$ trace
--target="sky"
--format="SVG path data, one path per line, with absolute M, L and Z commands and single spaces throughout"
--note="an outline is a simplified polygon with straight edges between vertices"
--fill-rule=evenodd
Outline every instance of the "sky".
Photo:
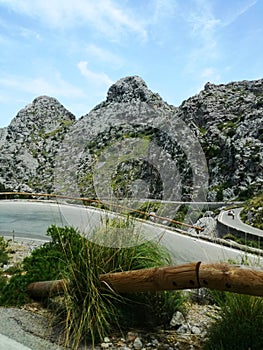
M 35 98 L 42 95 L 54 97 L 78 118 L 86 114 L 99 103 L 106 99 L 108 88 L 118 80 L 126 76 L 139 75 L 146 83 L 149 89 L 157 93 L 170 104 L 178 106 L 186 99 L 200 92 L 208 81 L 215 84 L 223 84 L 233 81 L 261 79 L 263 75 L 263 0 L 51 0 L 0 0 L 0 127 L 8 126 L 17 113 Z

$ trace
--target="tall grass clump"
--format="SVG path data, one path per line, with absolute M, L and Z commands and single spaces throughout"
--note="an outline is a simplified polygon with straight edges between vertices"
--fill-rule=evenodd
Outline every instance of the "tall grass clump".
M 220 315 L 221 317 L 211 327 L 208 334 L 208 339 L 203 348 L 203 350 L 263 350 L 263 339 L 262 335 L 263 325 L 263 298 L 247 295 L 243 295 L 227 292 L 212 291 L 212 295 L 215 301 L 221 307 Z
M 72 245 L 68 243 L 68 237 L 64 229 L 52 227 L 51 230 L 56 231 L 58 242 L 64 251 L 64 258 L 67 266 L 62 277 L 71 282 L 65 285 L 65 293 L 56 307 L 56 314 L 59 320 L 65 321 L 65 339 L 64 344 L 76 349 L 81 342 L 94 344 L 95 341 L 103 338 L 112 329 L 120 328 L 119 324 L 130 326 L 132 321 L 140 320 L 139 310 L 146 308 L 152 309 L 153 305 L 149 306 L 151 302 L 157 305 L 158 301 L 157 293 L 150 296 L 146 294 L 139 294 L 133 297 L 117 294 L 106 285 L 102 285 L 99 278 L 101 274 L 161 266 L 165 265 L 169 263 L 169 256 L 157 243 L 151 242 L 144 242 L 141 245 L 137 234 L 130 235 L 130 240 L 136 240 L 135 244 L 127 248 L 115 247 L 111 247 L 112 239 L 117 240 L 116 236 L 121 233 L 120 226 L 110 223 L 107 227 L 97 231 L 99 244 L 97 244 L 95 238 L 91 241 L 76 233 L 74 240 L 78 240 L 78 250 L 77 254 L 72 249 Z M 167 294 L 163 293 L 164 299 L 168 302 Z M 131 308 L 133 312 L 127 313 Z M 127 240 L 127 230 L 125 238 Z M 174 303 L 173 311 L 176 304 Z
M 48 306 L 54 315 L 52 323 L 55 329 L 62 330 L 60 335 L 64 345 L 76 350 L 80 343 L 93 345 L 100 340 L 112 330 L 120 330 L 124 327 L 149 326 L 164 325 L 169 322 L 172 315 L 180 306 L 184 300 L 180 292 L 141 293 L 121 295 L 115 292 L 107 285 L 100 282 L 100 275 L 102 274 L 162 266 L 170 264 L 169 253 L 156 242 L 143 240 L 140 233 L 136 232 L 132 223 L 126 221 L 111 220 L 92 234 L 89 240 L 72 227 L 62 227 L 52 226 L 48 228 L 47 235 L 51 237 L 51 241 L 34 250 L 29 257 L 25 258 L 21 267 L 13 276 L 0 293 L 0 305 L 19 305 L 30 301 L 26 292 L 27 286 L 30 282 L 61 279 L 65 280 L 63 295 L 49 298 Z M 123 239 L 125 244 L 121 244 Z

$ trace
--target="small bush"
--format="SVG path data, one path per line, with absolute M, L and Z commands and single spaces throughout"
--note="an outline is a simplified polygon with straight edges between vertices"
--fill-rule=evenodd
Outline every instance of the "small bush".
M 241 213 L 241 217 L 244 222 L 253 226 L 260 229 L 263 229 L 263 194 L 259 193 L 258 195 L 248 200 L 245 204 L 244 208 Z
M 117 248 L 106 246 L 120 232 L 115 230 L 116 222 L 112 227 L 110 224 L 107 230 L 99 230 L 99 244 L 87 240 L 80 235 L 81 245 L 78 249 L 77 254 L 73 253 L 71 247 L 64 243 L 62 244 L 63 248 L 69 247 L 64 252 L 64 259 L 67 263 L 68 269 L 64 270 L 64 277 L 71 282 L 65 289 L 65 298 L 60 300 L 57 310 L 58 319 L 65 322 L 66 338 L 65 345 L 75 349 L 77 348 L 80 342 L 89 343 L 102 338 L 112 329 L 121 327 L 130 326 L 132 322 L 134 326 L 141 324 L 143 312 L 147 310 L 147 316 L 154 315 L 154 305 L 156 306 L 161 299 L 165 302 L 165 295 L 139 293 L 136 295 L 119 295 L 106 286 L 101 284 L 99 277 L 101 274 L 146 268 L 168 264 L 170 259 L 166 251 L 160 248 L 156 243 L 150 242 L 139 244 L 138 235 L 130 236 L 130 240 L 135 239 L 137 245 L 133 245 L 128 248 Z M 173 313 L 176 305 L 175 302 L 170 311 Z M 162 320 L 155 318 L 155 323 Z M 152 322 L 154 318 L 148 317 L 151 321 Z M 103 241 L 106 245 L 101 245 Z
M 30 301 L 25 289 L 29 283 L 37 281 L 64 279 L 70 281 L 64 285 L 64 295 L 54 298 L 50 302 L 54 316 L 54 325 L 63 326 L 64 332 L 64 344 L 76 350 L 81 342 L 90 344 L 104 337 L 111 330 L 122 327 L 139 326 L 143 325 L 147 327 L 167 324 L 173 314 L 182 304 L 184 300 L 180 292 L 141 293 L 120 295 L 116 293 L 108 286 L 99 282 L 101 274 L 162 266 L 170 264 L 170 259 L 167 251 L 155 242 L 140 242 L 140 235 L 133 231 L 133 226 L 125 222 L 118 222 L 114 220 L 108 222 L 106 227 L 99 229 L 92 237 L 92 241 L 88 240 L 73 228 L 51 226 L 46 233 L 51 237 L 51 241 L 33 251 L 30 256 L 24 259 L 22 269 L 17 271 L 8 284 L 4 285 L 0 294 L 0 305 L 19 305 Z M 121 236 L 130 240 L 130 247 L 124 248 L 110 246 L 113 241 L 121 240 Z M 120 235 L 121 230 L 125 230 L 126 234 Z M 99 238 L 96 243 L 96 234 Z
M 3 267 L 3 265 L 7 264 L 9 259 L 8 254 L 8 249 L 7 251 L 8 245 L 8 240 L 7 242 L 4 238 L 0 236 L 0 267 Z
M 263 344 L 262 332 L 263 326 L 263 298 L 246 295 L 239 295 L 234 293 L 217 291 L 212 293 L 212 295 L 217 304 L 222 308 L 220 313 L 221 317 L 210 329 L 208 336 L 208 340 L 202 350 L 249 350 L 247 349 L 256 350 L 263 350 Z
M 130 327 L 139 328 L 145 328 L 160 326 L 167 328 L 175 311 L 178 310 L 184 311 L 184 303 L 187 297 L 183 295 L 180 291 L 165 291 L 163 292 L 135 293 L 133 294 L 125 295 L 126 299 L 124 299 L 122 304 L 119 309 L 119 322 L 122 326 L 122 328 Z
M 60 231 L 58 228 L 51 226 L 47 231 L 47 235 L 51 236 L 52 241 L 44 244 L 32 252 L 30 256 L 25 258 L 21 266 L 15 272 L 5 287 L 0 290 L 0 305 L 10 306 L 14 305 L 18 306 L 26 303 L 30 300 L 26 291 L 27 285 L 33 282 L 37 281 L 54 280 L 59 279 L 62 275 L 64 270 L 68 268 L 64 258 L 64 245 L 67 250 L 69 248 L 65 245 L 71 246 L 75 254 L 77 254 L 80 244 L 77 232 L 72 228 L 67 227 Z

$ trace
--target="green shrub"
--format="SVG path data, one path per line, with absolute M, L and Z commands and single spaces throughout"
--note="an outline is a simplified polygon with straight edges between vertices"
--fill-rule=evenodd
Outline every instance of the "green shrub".
M 133 217 L 144 219 L 146 220 L 149 219 L 149 215 L 148 214 L 153 211 L 153 212 L 157 212 L 158 210 L 162 209 L 162 206 L 160 202 L 144 202 L 143 205 L 142 203 L 138 209 L 139 210 L 132 211 L 130 212 L 130 216 Z
M 263 229 L 263 194 L 259 193 L 258 195 L 250 199 L 245 203 L 244 208 L 241 213 L 241 218 L 244 222 L 253 226 L 260 229 Z
M 246 295 L 240 295 L 228 292 L 219 292 L 213 291 L 212 296 L 221 309 L 220 313 L 221 317 L 212 326 L 208 334 L 208 339 L 202 350 L 249 350 L 247 349 L 256 350 L 263 350 L 263 344 L 262 332 L 263 326 L 263 298 Z
M 229 233 L 225 235 L 224 234 L 223 239 L 230 240 L 231 240 L 239 244 L 250 247 L 259 249 L 263 249 L 263 241 L 260 236 L 259 238 L 258 236 L 258 240 L 250 240 L 248 239 L 235 236 L 234 234 Z
M 7 264 L 9 259 L 8 252 L 7 247 L 8 249 L 8 241 L 5 240 L 3 236 L 2 238 L 0 235 L 0 268 L 4 266 L 3 265 Z
M 5 277 L 0 275 L 0 289 L 1 291 L 4 287 L 5 289 L 5 286 L 7 282 L 6 278 Z
M 77 249 L 80 247 L 79 236 L 73 228 L 68 228 L 61 229 L 51 226 L 47 231 L 47 235 L 51 236 L 52 241 L 46 243 L 33 251 L 30 256 L 24 259 L 21 268 L 16 271 L 4 288 L 0 292 L 0 305 L 20 305 L 24 304 L 30 300 L 26 292 L 26 288 L 29 283 L 37 281 L 54 280 L 59 279 L 65 269 L 68 269 L 64 259 L 64 252 L 62 246 L 65 244 L 72 245 L 75 254 L 77 254 Z
M 123 326 L 130 326 L 132 321 L 134 326 L 141 324 L 142 310 L 148 310 L 148 316 L 155 314 L 153 309 L 161 299 L 161 296 L 156 293 L 150 294 L 139 293 L 135 296 L 128 295 L 120 295 L 114 292 L 106 285 L 102 286 L 99 277 L 101 274 L 153 267 L 163 265 L 169 263 L 169 258 L 166 252 L 155 243 L 149 242 L 139 244 L 138 237 L 133 238 L 131 235 L 130 240 L 135 239 L 137 245 L 133 245 L 128 248 L 114 248 L 106 245 L 120 232 L 115 230 L 115 225 L 107 227 L 107 230 L 99 230 L 98 234 L 100 245 L 90 241 L 81 236 L 81 246 L 78 250 L 77 254 L 74 254 L 69 246 L 65 253 L 64 260 L 67 261 L 68 269 L 64 270 L 64 277 L 71 282 L 69 285 L 65 285 L 65 298 L 61 299 L 56 309 L 57 319 L 65 322 L 66 338 L 65 345 L 75 349 L 77 348 L 80 342 L 90 343 L 103 338 L 108 332 L 112 328 Z M 169 309 L 173 313 L 176 305 L 174 302 L 174 307 Z M 132 310 L 132 314 L 127 313 L 128 310 Z M 165 294 L 163 293 L 163 301 L 165 301 Z M 172 306 L 168 302 L 167 297 L 167 305 Z M 101 236 L 106 240 L 103 242 Z M 68 246 L 63 243 L 63 247 Z
M 188 211 L 190 207 L 189 205 L 183 204 L 182 206 L 181 204 L 173 220 L 179 222 L 184 222 L 185 216 L 186 216 Z M 170 223 L 169 226 L 176 227 L 181 229 L 183 227 L 179 224 L 173 223 Z
M 161 266 L 170 264 L 170 259 L 166 250 L 154 242 L 142 242 L 140 234 L 135 232 L 133 225 L 124 220 L 109 220 L 106 225 L 93 234 L 92 241 L 88 240 L 73 228 L 51 226 L 46 233 L 51 237 L 51 241 L 33 251 L 30 256 L 24 259 L 22 269 L 16 272 L 8 284 L 4 285 L 0 294 L 0 305 L 20 305 L 30 300 L 25 290 L 29 283 L 36 281 L 64 279 L 70 282 L 65 284 L 63 296 L 55 297 L 51 299 L 49 304 L 54 316 L 53 324 L 62 326 L 65 331 L 65 345 L 77 350 L 79 343 L 92 343 L 108 334 L 109 330 L 127 326 L 148 326 L 165 325 L 173 314 L 182 304 L 184 300 L 180 292 L 137 293 L 133 294 L 116 294 L 107 284 L 101 284 L 100 279 L 101 274 Z M 130 240 L 130 248 L 120 248 L 121 240 L 118 247 L 112 247 L 112 243 L 123 238 Z
M 119 309 L 119 317 L 118 321 L 122 326 L 122 328 L 131 328 L 129 327 L 138 328 L 145 328 L 160 326 L 165 328 L 169 326 L 169 323 L 175 311 L 178 310 L 184 311 L 184 302 L 188 298 L 179 291 L 165 291 L 163 292 L 133 293 L 134 294 L 125 295 L 126 299 L 124 299 L 122 304 Z

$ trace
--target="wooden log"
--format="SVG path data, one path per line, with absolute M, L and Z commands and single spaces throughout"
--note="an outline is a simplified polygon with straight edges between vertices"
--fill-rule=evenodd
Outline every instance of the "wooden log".
M 263 270 L 259 268 L 250 268 L 244 265 L 232 265 L 224 263 L 216 264 L 205 264 L 201 263 L 199 271 L 199 280 L 200 286 L 205 287 L 211 289 L 233 292 L 241 294 L 245 294 L 259 296 L 263 296 Z
M 34 299 L 42 299 L 47 298 L 50 296 L 54 296 L 59 295 L 64 293 L 66 284 L 68 284 L 68 280 L 56 280 L 52 281 L 46 281 L 36 282 L 30 283 L 27 287 L 27 293 Z
M 100 278 L 102 283 L 106 283 L 117 292 L 126 293 L 152 291 L 171 290 L 190 289 L 204 287 L 211 289 L 219 290 L 258 296 L 263 296 L 263 270 L 240 265 L 232 265 L 224 263 L 210 264 L 204 264 L 199 262 L 185 265 L 176 266 L 123 272 L 101 275 Z
M 177 266 L 172 266 L 138 270 L 106 274 L 100 276 L 101 285 L 112 289 L 119 293 L 128 293 L 153 291 L 172 290 L 193 289 L 203 287 L 219 290 L 258 296 L 263 296 L 263 270 L 240 265 L 232 265 L 223 263 L 211 264 L 204 264 L 200 262 L 196 262 Z M 65 285 L 70 282 L 64 280 L 35 282 L 30 284 L 27 289 L 29 295 L 33 298 L 43 298 L 63 292 Z
M 176 290 L 192 288 L 198 288 L 199 284 L 197 274 L 200 263 L 191 263 L 178 266 L 160 267 L 138 270 L 115 273 L 105 274 L 100 276 L 101 283 L 109 285 L 113 289 L 118 292 L 123 293 L 154 291 L 169 290 Z

